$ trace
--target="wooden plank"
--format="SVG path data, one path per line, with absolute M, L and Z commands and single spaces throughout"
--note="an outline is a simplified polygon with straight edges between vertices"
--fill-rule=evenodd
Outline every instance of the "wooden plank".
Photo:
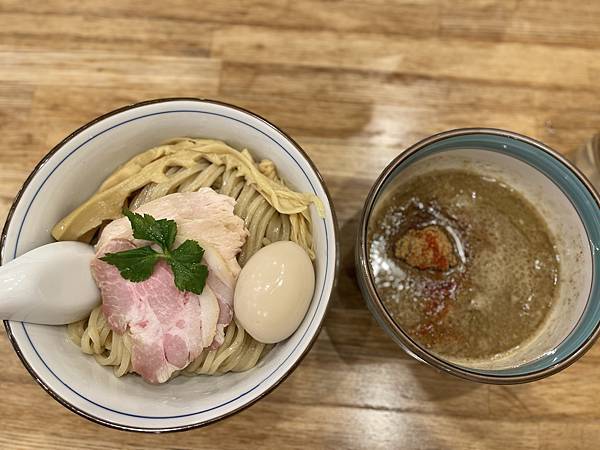
M 2 48 L 0 50 L 0 60 L 5 61 L 0 66 L 0 82 L 31 84 L 46 86 L 50 85 L 103 87 L 112 86 L 124 88 L 132 86 L 140 86 L 158 84 L 168 85 L 173 89 L 192 83 L 196 83 L 215 91 L 220 64 L 216 61 L 202 58 L 175 57 L 166 55 L 157 56 L 132 53 L 75 52 L 10 51 Z
M 69 0 L 54 1 L 50 4 L 34 4 L 17 0 L 6 0 L 0 6 L 4 16 L 20 15 L 26 26 L 8 34 L 24 39 L 20 44 L 34 45 L 36 36 L 45 36 L 60 40 L 63 30 L 53 34 L 48 30 L 28 28 L 28 24 L 43 20 L 45 25 L 54 23 L 69 23 L 75 36 L 83 36 L 92 45 L 104 45 L 89 39 L 95 32 L 86 29 L 86 25 L 98 22 L 98 28 L 120 29 L 120 23 L 128 33 L 117 32 L 128 45 L 135 45 L 135 31 L 129 25 L 139 20 L 138 28 L 145 28 L 144 21 L 150 26 L 154 35 L 161 35 L 161 23 L 175 33 L 177 27 L 195 27 L 207 24 L 218 26 L 235 24 L 289 30 L 349 32 L 367 34 L 375 33 L 398 37 L 409 36 L 447 38 L 453 37 L 470 41 L 540 43 L 555 46 L 570 46 L 586 48 L 600 48 L 600 33 L 597 26 L 597 16 L 600 12 L 600 7 L 596 1 L 579 2 L 575 8 L 567 2 L 550 2 L 543 0 L 510 0 L 502 2 L 483 0 L 471 1 L 462 6 L 451 0 L 402 0 L 334 1 L 306 0 L 299 2 L 266 2 L 259 0 L 247 0 L 236 2 L 203 2 L 202 7 L 191 7 L 184 1 L 154 4 L 149 10 L 143 0 L 105 3 L 99 8 L 94 3 Z M 169 47 L 183 52 L 185 45 Z M 181 36 L 183 43 L 189 39 Z
M 475 42 L 456 39 L 410 38 L 397 39 L 392 36 L 370 35 L 353 33 L 288 31 L 274 30 L 267 28 L 233 26 L 215 30 L 213 45 L 213 55 L 227 61 L 241 62 L 291 64 L 312 67 L 332 67 L 435 77 L 460 78 L 465 80 L 510 83 L 534 86 L 549 86 L 583 88 L 597 85 L 600 74 L 600 50 L 563 47 L 551 47 L 538 44 Z M 574 62 L 586 60 L 585 68 L 580 67 Z
M 542 0 L 516 0 L 501 2 L 484 0 L 470 1 L 468 7 L 457 10 L 452 7 L 455 2 L 446 2 L 447 7 L 440 19 L 440 34 L 444 36 L 486 40 L 493 42 L 530 42 L 541 43 L 557 46 L 575 46 L 585 48 L 597 48 L 600 43 L 600 32 L 597 26 L 597 18 L 600 11 L 600 4 L 596 2 L 580 2 L 574 7 L 567 2 L 550 2 Z M 552 59 L 547 63 L 552 66 Z
M 74 14 L 72 10 L 66 10 L 61 13 L 54 9 L 50 12 L 43 14 L 36 10 L 32 13 L 14 12 L 0 12 L 0 41 L 1 45 L 15 49 L 27 50 L 50 49 L 57 51 L 73 50 L 80 51 L 110 51 L 115 48 L 123 48 L 125 52 L 137 55 L 141 54 L 145 55 L 152 54 L 207 56 L 210 50 L 213 25 L 182 21 L 178 21 L 121 15 L 114 17 L 105 17 L 86 14 L 82 15 Z
M 144 0 L 105 3 L 101 9 L 91 3 L 66 0 L 57 1 L 50 5 L 29 5 L 23 2 L 10 0 L 3 2 L 2 8 L 5 13 L 39 15 L 81 15 L 92 17 L 119 19 L 125 16 L 175 21 L 179 23 L 208 23 L 219 26 L 233 24 L 261 26 L 285 29 L 296 29 L 316 31 L 327 29 L 346 31 L 372 32 L 434 34 L 439 26 L 439 17 L 442 5 L 432 0 L 383 2 L 327 1 L 312 0 L 300 2 L 266 2 L 258 0 L 246 0 L 238 2 L 203 2 L 202 7 L 191 7 L 184 1 L 157 4 L 149 11 Z

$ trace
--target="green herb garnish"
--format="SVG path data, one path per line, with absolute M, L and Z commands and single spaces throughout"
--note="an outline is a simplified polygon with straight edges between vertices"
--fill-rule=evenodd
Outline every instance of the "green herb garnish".
M 155 264 L 161 259 L 166 261 L 170 266 L 173 272 L 175 285 L 181 291 L 188 291 L 201 295 L 208 275 L 208 269 L 201 261 L 205 250 L 194 240 L 187 240 L 174 250 L 172 248 L 177 232 L 177 225 L 174 220 L 162 219 L 158 220 L 147 214 L 141 215 L 125 209 L 123 213 L 129 220 L 131 224 L 134 238 L 146 240 L 156 243 L 161 247 L 162 252 L 158 252 L 149 246 L 134 249 L 115 253 L 108 253 L 99 259 L 117 267 L 122 277 L 133 282 L 140 282 L 148 279 L 153 273 Z

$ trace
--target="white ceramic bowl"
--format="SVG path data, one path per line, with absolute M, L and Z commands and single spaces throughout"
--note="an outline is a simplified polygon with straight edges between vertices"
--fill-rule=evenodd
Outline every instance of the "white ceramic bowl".
M 217 376 L 179 377 L 162 385 L 150 385 L 137 376 L 114 377 L 111 369 L 99 365 L 70 342 L 65 327 L 57 327 L 5 322 L 6 330 L 15 350 L 30 373 L 47 392 L 67 408 L 93 421 L 120 429 L 154 432 L 181 430 L 206 424 L 234 413 L 260 399 L 291 373 L 309 349 L 319 333 L 334 283 L 338 256 L 336 227 L 333 207 L 321 176 L 307 156 L 295 142 L 280 130 L 257 115 L 236 107 L 217 102 L 194 99 L 161 99 L 125 107 L 98 118 L 76 131 L 55 147 L 36 167 L 17 196 L 7 219 L 0 246 L 2 264 L 25 252 L 52 241 L 50 230 L 55 223 L 90 196 L 110 173 L 131 157 L 168 139 L 179 136 L 190 136 L 220 139 L 237 148 L 248 148 L 258 160 L 265 157 L 274 161 L 282 177 L 296 190 L 314 193 L 324 202 L 326 218 L 319 218 L 312 207 L 316 253 L 316 281 L 314 297 L 299 329 L 287 340 L 279 344 L 254 368 L 248 372 Z

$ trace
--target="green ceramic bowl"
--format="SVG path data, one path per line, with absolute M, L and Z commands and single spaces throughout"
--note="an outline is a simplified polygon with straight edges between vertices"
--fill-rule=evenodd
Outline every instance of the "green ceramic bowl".
M 408 353 L 442 371 L 474 381 L 501 384 L 529 382 L 554 374 L 571 364 L 590 348 L 600 331 L 600 198 L 586 178 L 563 157 L 545 145 L 530 138 L 510 132 L 496 129 L 460 129 L 437 134 L 414 145 L 393 160 L 383 171 L 369 193 L 361 217 L 356 249 L 356 262 L 359 284 L 371 312 L 385 331 Z M 387 191 L 403 180 L 434 169 L 460 167 L 466 167 L 501 178 L 522 193 L 541 213 L 555 239 L 560 261 L 559 279 L 557 300 L 541 330 L 526 343 L 501 358 L 464 362 L 441 357 L 429 351 L 414 340 L 391 318 L 375 288 L 369 256 L 368 230 L 373 211 Z

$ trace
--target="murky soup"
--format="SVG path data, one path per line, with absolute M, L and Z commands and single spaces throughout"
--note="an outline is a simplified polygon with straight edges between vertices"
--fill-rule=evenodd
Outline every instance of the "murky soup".
M 441 356 L 459 359 L 481 359 L 504 353 L 520 345 L 539 330 L 554 302 L 557 292 L 559 264 L 554 242 L 543 218 L 523 196 L 501 181 L 472 172 L 453 169 L 430 172 L 399 186 L 384 198 L 376 211 L 369 228 L 370 260 L 376 288 L 392 318 L 417 342 Z

